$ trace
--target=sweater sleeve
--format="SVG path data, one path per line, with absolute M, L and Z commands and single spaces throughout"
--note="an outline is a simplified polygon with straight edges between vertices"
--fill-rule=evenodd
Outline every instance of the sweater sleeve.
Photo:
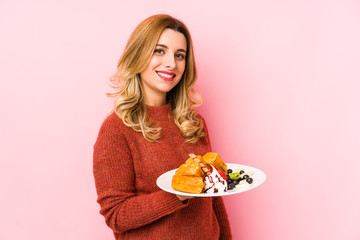
M 105 218 L 107 225 L 115 232 L 123 232 L 147 225 L 188 205 L 188 203 L 181 202 L 175 195 L 162 191 L 153 192 L 147 195 L 137 195 L 134 187 L 135 176 L 132 158 L 125 136 L 119 127 L 119 120 L 107 118 L 104 122 L 101 128 L 96 142 L 94 146 L 93 163 L 93 170 L 96 188 L 98 196 L 97 200 L 100 205 L 100 212 Z
M 231 231 L 227 213 L 225 207 L 222 197 L 213 197 L 213 208 L 219 224 L 220 228 L 220 238 L 221 240 L 225 240 L 232 239 Z

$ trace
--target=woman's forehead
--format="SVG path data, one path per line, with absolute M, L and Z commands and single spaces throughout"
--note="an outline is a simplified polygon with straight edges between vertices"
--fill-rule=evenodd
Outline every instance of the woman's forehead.
M 187 42 L 185 37 L 183 33 L 169 29 L 165 29 L 161 34 L 158 41 L 157 45 L 160 46 L 167 48 L 171 48 L 173 50 L 177 49 L 175 50 L 181 49 L 186 51 L 187 49 Z

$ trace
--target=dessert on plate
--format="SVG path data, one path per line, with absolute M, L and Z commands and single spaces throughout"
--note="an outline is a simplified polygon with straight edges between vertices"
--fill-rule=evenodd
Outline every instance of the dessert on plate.
M 193 154 L 189 154 L 190 158 L 175 171 L 175 174 L 172 178 L 171 186 L 175 190 L 183 192 L 196 194 L 203 193 L 217 193 L 226 192 L 235 188 L 238 188 L 252 183 L 253 179 L 249 177 L 254 173 L 247 173 L 243 170 L 236 170 L 236 172 L 228 168 L 217 153 L 209 152 L 202 156 Z
M 217 170 L 216 168 L 212 168 L 211 174 L 207 176 L 204 178 L 205 186 L 203 192 L 206 193 L 211 193 L 226 192 L 228 187 L 227 186 L 227 182 L 221 175 Z

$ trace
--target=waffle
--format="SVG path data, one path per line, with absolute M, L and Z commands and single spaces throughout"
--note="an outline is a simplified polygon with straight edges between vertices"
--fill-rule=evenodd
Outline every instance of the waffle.
M 176 170 L 175 174 L 172 179 L 172 188 L 179 191 L 191 193 L 201 193 L 205 185 L 203 181 L 205 174 L 202 168 L 199 163 L 192 158 L 190 158 Z M 197 156 L 200 157 L 201 159 L 201 156 Z
M 200 165 L 194 159 L 190 158 L 189 159 L 176 170 L 175 174 L 181 176 L 189 176 L 204 177 L 204 173 Z
M 224 171 L 222 172 L 227 173 L 227 168 L 226 164 L 225 164 L 217 153 L 209 152 L 202 157 L 202 160 L 218 169 L 219 170 Z
M 202 193 L 205 184 L 203 181 L 203 177 L 188 176 L 174 175 L 172 179 L 172 188 L 175 190 L 185 192 L 199 194 L 197 193 Z
M 190 193 L 196 193 L 194 194 L 202 193 L 205 186 L 204 179 L 205 176 L 210 174 L 211 164 L 219 170 L 226 172 L 227 170 L 227 166 L 221 159 L 217 153 L 213 153 L 209 152 L 203 156 L 193 154 L 189 154 L 190 158 L 175 171 L 175 175 L 173 176 L 171 185 L 174 190 Z

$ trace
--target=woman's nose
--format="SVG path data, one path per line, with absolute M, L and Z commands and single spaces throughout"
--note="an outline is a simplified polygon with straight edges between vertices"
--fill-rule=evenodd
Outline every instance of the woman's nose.
M 176 62 L 174 57 L 172 56 L 168 56 L 165 61 L 165 66 L 170 69 L 172 69 L 176 67 Z

